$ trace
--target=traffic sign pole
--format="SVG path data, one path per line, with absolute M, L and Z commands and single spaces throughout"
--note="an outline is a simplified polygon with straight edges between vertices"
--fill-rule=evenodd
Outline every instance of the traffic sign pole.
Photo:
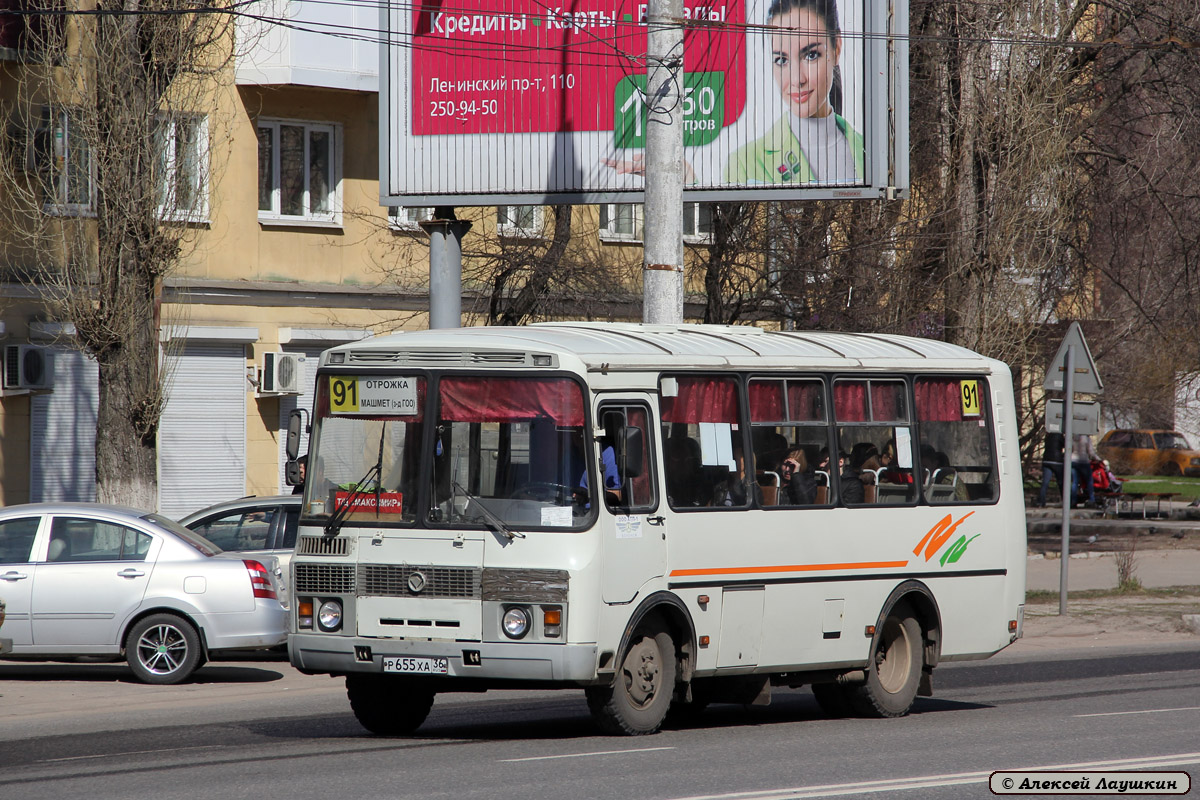
M 1060 560 L 1060 584 L 1059 615 L 1065 615 L 1067 611 L 1070 517 L 1070 510 L 1073 497 L 1072 485 L 1073 467 L 1071 463 L 1072 443 L 1074 363 L 1075 349 L 1073 345 L 1068 345 L 1065 354 L 1065 370 L 1063 382 L 1064 398 L 1063 425 L 1064 448 L 1063 457 L 1063 471 L 1059 481 L 1062 497 L 1062 534 Z

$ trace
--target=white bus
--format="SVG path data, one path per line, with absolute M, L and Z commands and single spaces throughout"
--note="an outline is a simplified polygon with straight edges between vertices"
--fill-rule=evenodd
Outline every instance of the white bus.
M 1021 636 L 1027 547 L 1012 379 L 1007 365 L 947 343 L 888 335 L 762 331 L 753 327 L 556 323 L 524 327 L 455 329 L 389 335 L 333 348 L 320 356 L 301 525 L 294 561 L 290 661 L 303 672 L 344 676 L 353 713 L 368 730 L 382 734 L 410 733 L 424 721 L 437 693 L 498 688 L 581 687 L 600 726 L 615 734 L 656 732 L 668 713 L 694 713 L 710 702 L 769 703 L 772 687 L 809 685 L 826 713 L 899 716 L 932 690 L 932 670 L 940 662 L 987 658 Z M 288 455 L 297 455 L 301 420 L 292 418 Z

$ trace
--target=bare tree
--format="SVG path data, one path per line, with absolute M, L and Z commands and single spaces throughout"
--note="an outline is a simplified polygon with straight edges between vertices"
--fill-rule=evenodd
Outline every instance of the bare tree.
M 189 224 L 203 214 L 205 175 L 210 170 L 208 117 L 221 77 L 226 74 L 232 48 L 230 8 L 219 0 L 100 0 L 93 6 L 63 5 L 55 0 L 29 0 L 22 63 L 6 64 L 3 79 L 18 86 L 6 114 L 16 135 L 8 138 L 0 176 L 5 203 L 0 207 L 0 230 L 5 238 L 8 268 L 38 286 L 54 315 L 75 325 L 78 346 L 95 358 L 100 369 L 96 446 L 97 495 L 103 501 L 153 508 L 156 502 L 156 443 L 164 395 L 160 363 L 161 290 L 163 278 L 178 265 L 195 231 Z

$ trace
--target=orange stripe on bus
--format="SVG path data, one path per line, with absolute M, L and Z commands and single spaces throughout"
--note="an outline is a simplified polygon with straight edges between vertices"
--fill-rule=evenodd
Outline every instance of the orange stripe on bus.
M 797 572 L 897 568 L 904 568 L 910 563 L 906 561 L 869 562 L 793 565 L 692 569 L 672 570 L 670 577 L 721 575 L 729 575 L 761 573 Z

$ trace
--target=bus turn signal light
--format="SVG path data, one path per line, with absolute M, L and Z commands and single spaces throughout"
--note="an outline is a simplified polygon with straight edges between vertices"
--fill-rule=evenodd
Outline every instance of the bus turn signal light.
M 312 629 L 313 623 L 314 605 L 312 601 L 302 601 L 297 604 L 298 624 L 298 628 L 303 628 Z

